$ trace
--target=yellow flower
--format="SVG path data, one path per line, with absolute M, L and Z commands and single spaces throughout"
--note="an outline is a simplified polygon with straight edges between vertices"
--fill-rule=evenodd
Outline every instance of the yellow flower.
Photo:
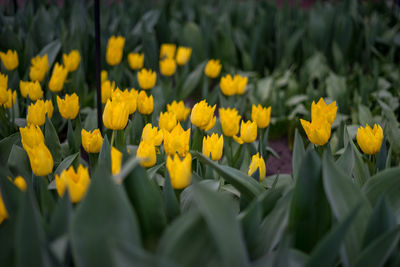
M 121 62 L 123 54 L 123 50 L 125 42 L 125 38 L 121 36 L 111 36 L 108 41 L 106 52 L 106 61 L 109 65 L 113 66 L 117 65 Z
M 33 81 L 35 82 L 29 82 L 28 87 L 28 94 L 29 98 L 33 101 L 35 101 L 39 99 L 43 98 L 43 91 L 39 82 L 37 81 Z
M 138 110 L 141 114 L 146 115 L 152 114 L 154 106 L 153 101 L 153 97 L 152 95 L 148 96 L 147 95 L 145 91 L 140 91 L 137 102 L 138 104 Z
M 101 73 L 101 83 L 106 82 L 104 81 L 108 80 L 108 72 L 106 70 L 102 70 Z
M 219 60 L 216 60 L 213 59 L 209 60 L 204 70 L 205 74 L 210 78 L 215 78 L 219 76 L 221 69 L 222 66 L 221 65 Z
M 372 129 L 367 123 L 365 128 L 361 127 L 358 128 L 356 137 L 358 145 L 365 154 L 370 154 L 368 155 L 376 154 L 379 152 L 381 147 L 384 135 L 383 136 L 383 131 L 380 125 L 374 124 L 374 126 Z
M 240 140 L 241 140 L 246 143 L 251 143 L 256 140 L 257 136 L 257 125 L 256 123 L 249 120 L 250 121 L 245 122 L 243 121 L 241 122 L 240 133 Z M 240 143 L 240 142 L 241 141 L 237 142 Z
M 56 63 L 51 76 L 49 83 L 49 89 L 53 92 L 60 92 L 63 88 L 64 84 L 68 74 L 68 71 L 64 66 L 57 63 Z
M 96 129 L 92 131 L 87 131 L 84 129 L 82 129 L 81 132 L 82 141 L 82 145 L 84 149 L 87 153 L 99 153 L 101 149 L 104 140 L 101 134 L 99 129 Z
M 141 141 L 138 147 L 136 157 L 140 160 L 140 164 L 144 167 L 151 167 L 155 165 L 156 163 L 156 149 L 153 141 Z
M 212 161 L 217 161 L 222 158 L 223 148 L 223 136 L 218 137 L 218 134 L 215 134 L 215 133 L 210 136 L 204 136 L 203 141 L 202 153 L 207 157 L 209 158 L 211 154 Z
M 328 105 L 327 106 L 323 98 L 320 98 L 320 99 L 316 105 L 314 101 L 313 101 L 311 109 L 311 119 L 313 120 L 322 116 L 324 116 L 331 125 L 334 121 L 336 117 L 337 111 L 336 101 L 335 101 Z
M 207 131 L 211 129 L 212 129 L 215 124 L 216 120 L 216 116 L 215 118 L 214 113 L 216 106 L 215 104 L 213 107 L 209 106 L 205 99 L 200 102 L 195 104 L 192 110 L 191 115 L 191 123 L 203 130 Z
M 29 76 L 32 81 L 36 81 L 36 80 L 40 82 L 44 79 L 45 75 L 48 71 L 49 70 L 48 55 L 46 54 L 42 57 L 39 55 L 31 59 L 31 64 Z
M 25 179 L 21 176 L 17 176 L 14 180 L 13 182 L 20 190 L 25 192 L 27 188 L 27 185 Z
M 156 83 L 157 74 L 153 71 L 152 70 L 142 69 L 137 73 L 137 77 L 139 85 L 142 89 L 146 90 L 150 89 L 154 87 Z
M 151 123 L 148 123 L 143 129 L 141 139 L 143 141 L 151 141 L 153 142 L 155 146 L 160 146 L 163 140 L 163 134 L 162 130 L 158 130 L 158 127 L 152 127 Z
M 0 193 L 0 224 L 6 219 L 8 218 L 8 213 L 3 200 L 1 192 Z
M 188 115 L 189 115 L 191 109 L 186 107 L 183 101 L 176 102 L 178 101 L 174 100 L 171 104 L 167 104 L 167 111 L 175 114 L 178 121 L 182 122 L 186 120 Z
M 233 79 L 233 80 L 235 84 L 236 90 L 236 94 L 241 95 L 245 93 L 248 80 L 248 77 L 246 77 L 239 75 L 235 75 Z
M 138 91 L 134 89 L 128 90 L 129 89 L 124 89 L 126 90 L 122 91 L 118 88 L 112 92 L 112 100 L 114 101 L 124 102 L 126 106 L 128 109 L 129 115 L 134 113 L 136 111 L 137 105 Z
M 258 168 L 259 172 L 259 178 L 260 182 L 264 180 L 266 175 L 266 167 L 264 159 L 257 153 L 257 154 L 252 156 L 252 159 L 249 168 L 248 172 L 248 176 L 254 175 L 252 174 L 257 171 Z
M 226 108 L 220 108 L 219 111 L 219 115 L 223 133 L 226 136 L 232 137 L 237 135 L 239 131 L 239 128 L 241 117 L 238 113 L 237 109 L 233 108 L 234 109 Z
M 135 70 L 143 68 L 144 62 L 144 54 L 142 53 L 129 53 L 128 56 L 128 61 L 129 65 L 132 70 Z
M 29 148 L 33 148 L 39 145 L 44 142 L 44 136 L 39 126 L 34 124 L 30 124 L 25 127 L 20 127 L 19 129 L 21 137 L 21 142 L 24 149 L 26 150 Z
M 52 155 L 46 145 L 43 142 L 33 147 L 28 147 L 28 145 L 25 149 L 28 155 L 33 173 L 37 176 L 44 176 L 49 174 L 52 173 L 53 165 L 54 164 Z
M 7 53 L 1 52 L 0 53 L 0 57 L 3 64 L 8 71 L 11 71 L 17 68 L 19 63 L 17 51 L 15 50 L 8 50 Z
M 107 100 L 107 102 L 105 108 L 103 112 L 103 122 L 105 127 L 112 130 L 121 130 L 125 128 L 128 122 L 129 116 L 129 111 L 124 101 L 118 101 L 115 99 L 111 100 Z
M 183 157 L 187 154 L 189 150 L 190 132 L 190 128 L 187 130 L 185 132 L 179 122 L 171 132 L 165 131 L 164 132 L 164 149 L 167 155 L 173 155 L 177 153 L 182 157 Z
M 79 66 L 81 59 L 81 58 L 80 54 L 78 50 L 73 50 L 68 54 L 63 54 L 63 63 L 68 72 L 72 72 L 76 71 Z
M 20 92 L 22 96 L 22 97 L 26 98 L 28 96 L 30 83 L 32 82 L 28 81 L 24 81 L 20 80 Z
M 8 94 L 7 101 L 2 105 L 6 108 L 11 109 L 14 104 L 15 103 L 17 94 L 16 91 L 13 91 L 10 89 L 7 90 L 7 96 Z
M 331 124 L 327 121 L 325 117 L 319 117 L 321 118 L 316 117 L 310 122 L 300 119 L 300 121 L 305 131 L 307 136 L 311 143 L 321 146 L 327 143 L 330 137 L 331 133 Z
M 88 168 L 81 165 L 79 165 L 76 172 L 75 171 L 73 166 L 70 166 L 67 170 L 63 170 L 60 176 L 57 173 L 55 176 L 56 186 L 58 194 L 61 198 L 64 194 L 66 189 L 68 189 L 68 193 L 70 198 L 73 203 L 79 203 L 85 195 L 90 184 L 90 180 Z
M 177 124 L 178 123 L 175 114 L 171 112 L 162 112 L 160 113 L 159 124 L 159 128 L 170 132 Z
M 160 59 L 167 58 L 174 58 L 176 49 L 176 45 L 175 44 L 165 43 L 166 44 L 162 44 L 160 50 Z
M 221 78 L 220 83 L 220 87 L 223 94 L 227 96 L 231 96 L 235 94 L 236 94 L 236 85 L 234 81 L 234 80 L 230 74 L 227 75 Z
M 160 61 L 160 71 L 162 75 L 167 76 L 171 76 L 175 73 L 176 69 L 176 63 L 174 59 L 172 58 L 166 58 L 161 60 Z
M 261 106 L 262 105 L 252 105 L 252 108 L 251 119 L 257 123 L 257 127 L 260 128 L 266 128 L 269 124 L 270 123 L 271 107 L 266 108 Z
M 107 100 L 111 98 L 112 93 L 115 89 L 115 82 L 112 82 L 112 84 L 109 80 L 105 80 L 107 81 L 102 82 L 101 88 L 101 92 L 102 104 L 104 104 L 108 101 Z
M 119 174 L 121 170 L 122 162 L 122 154 L 119 150 L 114 147 L 112 147 L 111 152 L 111 164 L 112 174 L 115 175 Z
M 45 122 L 46 109 L 45 104 L 43 100 L 38 100 L 34 103 L 31 103 L 28 108 L 27 117 L 27 122 L 28 124 L 32 124 L 40 126 L 44 124 Z
M 45 103 L 45 111 L 49 119 L 51 119 L 53 114 L 54 108 L 52 101 L 53 100 L 46 100 Z
M 1 87 L 0 85 L 0 105 L 2 105 L 8 102 L 8 98 L 9 98 L 7 89 L 5 88 L 7 87 Z
M 173 158 L 170 156 L 168 156 L 166 164 L 170 178 L 172 187 L 175 189 L 182 189 L 186 187 L 191 183 L 192 167 L 192 157 L 190 153 L 189 153 L 181 160 L 178 155 L 174 155 Z
M 4 88 L 7 89 L 8 87 L 8 76 L 4 74 L 1 74 L 0 72 L 0 88 Z
M 192 48 L 188 47 L 178 47 L 176 58 L 176 60 L 177 64 L 181 66 L 186 64 L 189 60 L 191 56 L 192 50 Z
M 58 95 L 57 97 L 57 101 L 58 109 L 62 117 L 66 119 L 75 119 L 79 112 L 79 97 L 75 94 L 77 93 L 74 93 L 71 95 L 66 94 L 64 99 L 61 99 Z

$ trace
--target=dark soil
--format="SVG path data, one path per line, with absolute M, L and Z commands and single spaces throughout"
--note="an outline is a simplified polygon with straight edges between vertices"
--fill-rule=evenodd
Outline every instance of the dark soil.
M 267 176 L 279 173 L 281 174 L 285 173 L 286 174 L 290 174 L 292 171 L 292 154 L 289 148 L 287 136 L 283 138 L 275 140 L 269 140 L 268 145 L 276 151 L 280 158 L 278 159 L 271 155 L 269 157 L 266 164 L 266 170 Z

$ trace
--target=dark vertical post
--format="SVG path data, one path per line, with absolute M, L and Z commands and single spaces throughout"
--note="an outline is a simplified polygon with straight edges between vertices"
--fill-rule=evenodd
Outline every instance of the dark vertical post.
M 102 133 L 102 112 L 101 91 L 101 78 L 100 74 L 101 68 L 101 58 L 100 37 L 100 12 L 99 10 L 100 0 L 95 0 L 94 14 L 95 22 L 95 48 L 96 66 L 95 70 L 96 74 L 96 78 L 97 100 L 97 115 L 98 127 Z
M 17 0 L 13 0 L 14 14 L 18 13 L 17 12 Z

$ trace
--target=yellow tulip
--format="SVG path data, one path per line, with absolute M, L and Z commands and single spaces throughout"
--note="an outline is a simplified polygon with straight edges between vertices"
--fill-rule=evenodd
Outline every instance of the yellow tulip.
M 218 137 L 218 134 L 215 134 L 215 133 L 210 136 L 204 136 L 203 141 L 202 153 L 207 157 L 209 158 L 211 156 L 212 161 L 217 161 L 222 158 L 223 150 L 223 136 Z
M 128 61 L 129 65 L 132 70 L 135 70 L 143 68 L 144 62 L 144 54 L 142 53 L 129 53 L 128 56 Z
M 121 61 L 122 59 L 124 46 L 125 42 L 125 38 L 121 36 L 111 36 L 108 41 L 107 45 L 106 54 L 106 61 L 109 65 L 113 66 L 118 65 Z
M 43 98 L 43 91 L 39 82 L 37 81 L 33 81 L 35 82 L 29 82 L 27 87 L 28 91 L 28 94 L 27 94 L 32 101 L 35 101 L 39 99 Z
M 3 200 L 1 192 L 0 193 L 0 224 L 6 219 L 8 218 L 8 213 Z
M 45 55 L 41 57 L 40 55 L 37 56 L 31 59 L 31 64 L 29 76 L 32 81 L 37 81 L 41 82 L 44 78 L 49 69 L 48 56 L 46 53 Z
M 186 187 L 191 183 L 192 167 L 192 157 L 190 153 L 189 153 L 181 160 L 178 155 L 173 155 L 173 159 L 171 156 L 168 156 L 166 164 L 170 178 L 172 187 L 175 189 L 182 189 Z
M 270 123 L 271 107 L 266 108 L 261 106 L 262 105 L 252 105 L 251 119 L 256 122 L 258 128 L 266 128 L 269 124 Z
M 164 132 L 164 149 L 167 155 L 173 155 L 177 153 L 182 157 L 183 157 L 187 154 L 189 150 L 190 132 L 190 128 L 187 130 L 185 132 L 179 122 L 171 132 L 165 131 Z
M 161 130 L 165 130 L 169 132 L 176 126 L 178 122 L 174 113 L 170 112 L 161 112 L 160 114 L 159 123 L 159 127 Z
M 56 63 L 51 76 L 49 83 L 49 89 L 53 92 L 60 92 L 63 88 L 64 84 L 68 74 L 68 71 L 64 66 L 57 63 Z
M 160 146 L 163 140 L 163 134 L 162 130 L 158 130 L 158 127 L 152 127 L 151 123 L 149 123 L 143 128 L 142 133 L 141 140 L 144 141 L 151 141 L 153 142 L 155 146 Z
M 0 88 L 2 88 L 7 89 L 8 87 L 8 76 L 4 74 L 1 74 L 0 72 Z
M 58 95 L 57 97 L 57 101 L 58 109 L 62 117 L 66 119 L 74 119 L 78 115 L 80 106 L 79 105 L 79 97 L 75 94 L 77 93 L 74 93 L 71 95 L 66 94 L 64 99 L 61 99 Z
M 52 101 L 53 100 L 46 100 L 45 103 L 45 111 L 49 119 L 51 119 L 53 114 L 54 108 Z
M 9 98 L 7 89 L 4 87 L 0 87 L 0 105 L 6 104 L 8 102 L 8 98 Z
M 239 131 L 239 128 L 241 117 L 238 113 L 237 109 L 233 108 L 234 109 L 226 108 L 220 108 L 219 111 L 219 115 L 223 133 L 226 136 L 232 137 L 237 135 Z
M 138 147 L 136 157 L 141 160 L 140 161 L 141 166 L 146 167 L 151 167 L 155 165 L 156 163 L 156 149 L 153 141 L 141 141 Z
M 101 83 L 106 82 L 104 81 L 108 80 L 108 72 L 106 70 L 102 70 L 101 73 Z
M 144 115 L 148 115 L 152 113 L 154 108 L 153 97 L 152 95 L 148 96 L 147 95 L 145 91 L 140 91 L 137 102 L 138 104 L 138 112 Z
M 68 54 L 63 54 L 63 63 L 68 72 L 73 72 L 77 70 L 79 66 L 81 59 L 81 58 L 80 54 L 78 50 L 73 50 Z
M 59 177 L 58 173 L 55 176 L 56 186 L 58 195 L 61 197 L 64 195 L 66 189 L 68 189 L 68 193 L 70 198 L 73 203 L 77 203 L 81 201 L 85 195 L 90 184 L 90 180 L 88 168 L 81 165 L 79 165 L 76 172 L 73 166 L 70 166 L 67 170 L 63 170 Z
M 150 89 L 154 87 L 156 83 L 157 74 L 153 71 L 152 70 L 142 69 L 137 73 L 137 77 L 139 85 L 142 89 L 146 90 Z
M 129 111 L 124 101 L 116 101 L 114 98 L 112 101 L 108 99 L 105 108 L 103 112 L 103 122 L 105 127 L 112 130 L 121 130 L 125 128 L 128 122 L 129 116 Z
M 112 174 L 115 175 L 119 174 L 121 170 L 122 163 L 122 159 L 123 155 L 119 150 L 114 147 L 112 147 L 111 152 L 111 164 Z
M 6 53 L 2 52 L 0 52 L 0 57 L 3 64 L 8 71 L 11 71 L 17 68 L 19 64 L 18 55 L 16 50 L 8 50 Z
M 126 106 L 128 109 L 129 115 L 134 113 L 135 112 L 137 108 L 137 104 L 138 92 L 137 90 L 133 89 L 130 90 L 126 89 L 122 91 L 118 88 L 112 92 L 112 100 L 115 101 L 124 102 Z
M 112 84 L 109 80 L 105 80 L 107 81 L 102 82 L 101 87 L 101 92 L 102 104 L 104 104 L 108 101 L 107 100 L 111 98 L 112 94 L 112 93 L 115 89 L 115 82 L 112 82 Z
M 191 123 L 203 130 L 207 131 L 213 128 L 215 124 L 216 120 L 216 116 L 215 118 L 214 113 L 216 106 L 215 104 L 213 107 L 209 106 L 205 99 L 200 102 L 195 104 L 192 110 L 191 115 Z
M 25 179 L 21 176 L 17 176 L 14 180 L 13 182 L 15 186 L 17 186 L 20 190 L 25 192 L 27 188 L 27 185 Z
M 176 119 L 181 122 L 185 121 L 187 118 L 189 114 L 191 109 L 186 107 L 183 101 L 180 101 L 178 102 L 174 100 L 171 104 L 167 104 L 167 111 L 170 112 L 174 113 L 176 115 Z
M 44 176 L 49 174 L 52 173 L 53 165 L 54 164 L 52 155 L 47 147 L 43 142 L 32 148 L 30 147 L 26 147 L 25 149 L 28 155 L 33 173 L 37 176 Z
M 266 175 L 266 165 L 264 160 L 257 152 L 257 154 L 252 156 L 252 159 L 249 168 L 248 172 L 248 176 L 254 175 L 252 174 L 257 171 L 258 168 L 259 172 L 259 178 L 260 182 L 264 180 Z
M 178 47 L 176 58 L 176 60 L 177 64 L 181 66 L 186 64 L 189 60 L 191 56 L 192 50 L 192 48 L 186 47 Z
M 257 125 L 255 122 L 249 121 L 245 122 L 243 121 L 241 122 L 240 133 L 240 138 L 243 142 L 247 143 L 251 143 L 255 141 L 257 137 Z
M 372 129 L 367 123 L 365 128 L 361 127 L 358 128 L 356 137 L 358 145 L 365 154 L 370 154 L 368 155 L 376 154 L 379 152 L 381 147 L 384 135 L 383 136 L 383 131 L 380 125 L 374 124 L 374 126 Z
M 28 124 L 32 124 L 40 126 L 44 124 L 45 123 L 46 109 L 45 104 L 43 100 L 38 100 L 34 103 L 31 103 L 28 108 L 27 115 L 27 122 Z
M 227 96 L 231 96 L 235 94 L 236 94 L 236 85 L 231 75 L 229 74 L 221 78 L 220 83 L 220 88 L 222 93 Z
M 7 101 L 2 105 L 6 108 L 11 109 L 14 104 L 16 100 L 17 95 L 16 91 L 13 91 L 10 89 L 7 90 L 7 96 L 8 94 Z
M 235 75 L 233 79 L 236 89 L 236 94 L 241 95 L 245 93 L 248 80 L 248 78 L 240 75 Z
M 81 130 L 82 145 L 84 149 L 87 153 L 99 153 L 101 149 L 104 140 L 101 134 L 99 129 L 96 129 L 92 131 L 87 131 L 84 129 Z
M 172 58 L 167 58 L 160 60 L 159 65 L 160 63 L 160 73 L 165 76 L 169 76 L 167 77 L 174 75 L 174 74 L 176 70 L 176 63 L 174 59 Z
M 22 97 L 27 98 L 29 91 L 29 87 L 31 82 L 29 81 L 24 81 L 20 80 L 20 92 L 22 96 Z
M 330 137 L 331 133 L 331 124 L 327 121 L 325 117 L 321 117 L 319 118 L 315 118 L 310 122 L 300 119 L 300 121 L 305 131 L 307 136 L 311 143 L 321 146 L 327 143 Z
M 322 117 L 320 116 L 324 116 L 331 125 L 334 121 L 336 117 L 337 112 L 337 108 L 336 101 L 335 101 L 328 105 L 327 106 L 323 98 L 320 98 L 320 99 L 316 105 L 314 101 L 313 101 L 311 109 L 311 118 L 312 120 Z
M 215 78 L 219 76 L 220 72 L 222 67 L 219 60 L 216 60 L 212 59 L 210 60 L 209 60 L 204 70 L 205 74 L 210 78 Z
M 162 44 L 160 50 L 160 57 L 161 59 L 166 58 L 174 58 L 176 49 L 176 45 L 175 44 L 165 43 L 166 44 Z
M 26 150 L 30 148 L 33 148 L 39 145 L 44 142 L 44 136 L 39 126 L 32 124 L 30 124 L 25 127 L 20 127 L 19 129 L 21 137 L 21 142 L 24 149 Z

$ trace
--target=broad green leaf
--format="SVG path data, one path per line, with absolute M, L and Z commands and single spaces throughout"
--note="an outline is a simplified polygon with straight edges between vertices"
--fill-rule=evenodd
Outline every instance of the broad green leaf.
M 191 209 L 195 206 L 193 198 L 193 184 L 185 188 L 180 194 L 180 209 L 183 213 L 188 211 Z M 208 180 L 201 180 L 199 183 L 206 187 L 210 190 L 216 192 L 219 190 L 220 186 L 220 181 L 206 179 Z
M 297 129 L 296 128 L 295 133 L 293 148 L 293 152 L 292 165 L 293 170 L 292 172 L 294 177 L 297 178 L 298 173 L 300 168 L 301 162 L 305 154 L 304 144 L 302 138 Z
M 107 174 L 111 175 L 111 149 L 110 144 L 107 137 L 108 136 L 104 136 L 104 139 L 102 147 L 100 151 L 98 159 L 98 163 L 97 165 L 98 167 L 103 166 L 105 171 L 107 172 Z
M 166 171 L 164 184 L 163 191 L 164 208 L 168 219 L 168 221 L 172 221 L 173 219 L 179 215 L 180 211 L 179 203 L 178 202 L 174 189 L 173 190 L 168 170 Z
M 354 166 L 354 155 L 352 149 L 351 144 L 347 144 L 345 149 L 343 153 L 341 155 L 336 162 L 336 163 L 338 166 L 339 167 L 347 173 L 352 173 Z
M 9 155 L 14 144 L 16 144 L 20 142 L 20 136 L 19 132 L 17 133 L 15 133 L 5 138 L 0 141 L 0 165 L 2 166 L 6 166 L 9 158 Z
M 201 59 L 205 58 L 204 53 L 203 35 L 199 27 L 196 23 L 193 22 L 189 22 L 185 24 L 183 28 L 183 32 L 182 41 L 185 46 L 191 47 L 193 52 L 192 53 L 193 61 L 197 63 L 200 62 Z
M 47 45 L 40 51 L 39 55 L 42 56 L 46 54 L 48 55 L 48 59 L 49 67 L 51 68 L 59 52 L 61 47 L 61 43 L 59 39 L 57 39 Z
M 205 62 L 202 62 L 187 76 L 183 84 L 181 94 L 179 97 L 181 99 L 186 99 L 193 91 L 198 85 L 203 75 L 203 71 L 205 66 Z
M 16 145 L 13 145 L 8 159 L 8 166 L 15 177 L 19 175 L 23 176 L 26 179 L 31 177 L 32 175 L 32 171 L 30 166 L 30 162 L 27 154 L 24 149 Z
M 46 145 L 49 149 L 53 157 L 55 164 L 56 165 L 60 163 L 62 156 L 62 151 L 57 132 L 54 127 L 50 119 L 46 116 L 45 129 L 44 135 L 45 137 L 45 143 Z
M 53 240 L 69 233 L 71 220 L 73 213 L 73 207 L 68 195 L 68 193 L 66 190 L 63 197 L 58 199 L 58 203 L 57 201 L 54 212 L 50 220 L 48 234 L 49 240 Z
M 63 171 L 69 168 L 70 166 L 79 155 L 79 152 L 76 153 L 68 156 L 58 165 L 58 166 L 54 173 L 54 174 L 61 175 L 62 171 Z

